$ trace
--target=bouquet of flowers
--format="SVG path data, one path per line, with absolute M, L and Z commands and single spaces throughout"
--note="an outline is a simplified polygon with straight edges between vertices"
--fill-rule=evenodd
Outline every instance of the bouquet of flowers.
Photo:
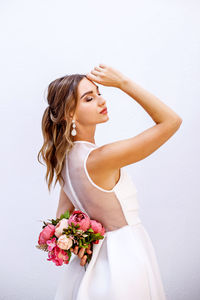
M 105 229 L 101 223 L 95 220 L 90 219 L 88 215 L 83 212 L 79 210 L 75 210 L 71 215 L 68 209 L 65 213 L 55 220 L 53 219 L 47 219 L 52 222 L 44 222 L 43 229 L 39 234 L 38 245 L 36 245 L 36 248 L 48 252 L 48 256 L 47 260 L 54 262 L 58 266 L 69 263 L 71 257 L 71 253 L 75 246 L 87 248 L 90 243 L 92 248 L 92 244 L 98 244 L 100 239 L 104 239 Z M 90 262 L 92 254 L 87 254 L 86 252 L 87 258 L 86 264 Z

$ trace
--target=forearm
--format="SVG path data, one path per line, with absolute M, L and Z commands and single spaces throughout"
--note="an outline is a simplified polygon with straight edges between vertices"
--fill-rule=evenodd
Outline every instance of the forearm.
M 56 214 L 56 218 L 61 218 L 59 217 L 67 211 L 65 210 L 69 210 L 70 214 L 72 214 L 75 209 L 74 207 L 72 210 L 72 208 L 65 206 L 61 207 L 58 207 L 57 210 Z
M 140 104 L 150 116 L 157 124 L 163 122 L 180 122 L 182 121 L 181 117 L 165 104 L 158 98 L 140 86 L 134 82 L 129 78 L 124 78 L 126 79 L 123 79 L 119 87 L 119 88 L 130 96 Z
M 65 193 L 63 188 L 61 188 L 60 191 L 59 201 L 57 210 L 56 214 L 56 218 L 60 218 L 60 215 L 64 213 L 67 209 L 71 213 L 73 212 L 75 207 L 74 206 L 70 199 L 66 194 L 67 193 Z

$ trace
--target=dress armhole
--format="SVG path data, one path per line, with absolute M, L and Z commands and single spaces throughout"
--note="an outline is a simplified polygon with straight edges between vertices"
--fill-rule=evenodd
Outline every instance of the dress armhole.
M 89 150 L 84 160 L 84 170 L 87 177 L 91 184 L 98 189 L 104 192 L 110 193 L 114 192 L 114 190 L 119 183 L 120 185 L 120 183 L 122 179 L 122 168 L 120 168 L 120 177 L 118 181 L 114 187 L 110 190 L 107 190 L 102 188 L 93 182 L 93 181 L 89 175 L 86 165 L 87 160 L 90 153 L 95 149 L 97 148 L 93 148 Z

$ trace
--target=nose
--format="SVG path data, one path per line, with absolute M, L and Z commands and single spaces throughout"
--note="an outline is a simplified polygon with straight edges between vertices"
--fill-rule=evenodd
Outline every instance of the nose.
M 101 106 L 105 104 L 106 102 L 106 100 L 101 96 L 99 96 L 99 103 Z

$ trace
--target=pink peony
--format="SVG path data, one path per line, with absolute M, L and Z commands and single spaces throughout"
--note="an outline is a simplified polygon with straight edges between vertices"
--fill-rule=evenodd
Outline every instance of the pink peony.
M 105 228 L 102 226 L 103 225 L 95 220 L 91 220 L 90 223 L 91 223 L 90 227 L 93 229 L 94 233 L 101 233 L 99 234 L 104 235 L 105 231 Z
M 46 244 L 46 241 L 50 239 L 54 234 L 55 230 L 55 226 L 51 224 L 48 224 L 41 232 L 39 236 L 38 243 L 39 245 L 44 244 Z
M 71 225 L 72 221 L 76 227 L 77 223 L 78 224 L 81 226 L 77 229 L 85 231 L 90 228 L 90 219 L 86 214 L 79 210 L 77 210 L 73 212 L 68 221 L 69 225 Z
M 69 257 L 67 253 L 63 250 L 61 249 L 57 246 L 55 246 L 52 251 L 48 252 L 48 256 L 47 260 L 49 261 L 53 261 L 57 266 L 60 266 L 64 264 L 68 264 L 69 262 Z
M 57 224 L 55 228 L 55 235 L 58 239 L 63 233 L 63 229 L 66 229 L 68 226 L 68 219 L 63 218 L 63 219 L 60 220 Z
M 64 233 L 63 235 L 60 236 L 57 242 L 57 246 L 62 249 L 65 250 L 67 250 L 72 247 L 73 243 L 72 239 L 67 237 Z

